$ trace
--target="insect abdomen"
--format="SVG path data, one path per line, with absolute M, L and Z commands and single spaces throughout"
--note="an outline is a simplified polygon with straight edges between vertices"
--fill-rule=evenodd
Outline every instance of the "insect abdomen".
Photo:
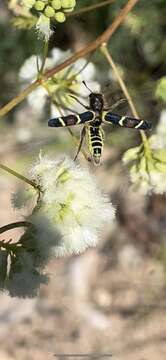
M 88 134 L 88 138 L 89 150 L 91 154 L 95 165 L 99 165 L 102 153 L 103 147 L 103 134 L 101 129 L 99 126 L 97 127 L 90 125 L 89 128 Z

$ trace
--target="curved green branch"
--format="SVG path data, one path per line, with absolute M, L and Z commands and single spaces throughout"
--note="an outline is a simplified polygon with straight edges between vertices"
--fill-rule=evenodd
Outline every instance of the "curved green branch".
M 41 190 L 38 185 L 34 184 L 36 183 L 32 181 L 26 177 L 12 169 L 5 165 L 1 164 L 0 163 L 0 168 L 4 170 L 14 176 L 28 184 L 32 186 L 37 190 L 40 192 Z

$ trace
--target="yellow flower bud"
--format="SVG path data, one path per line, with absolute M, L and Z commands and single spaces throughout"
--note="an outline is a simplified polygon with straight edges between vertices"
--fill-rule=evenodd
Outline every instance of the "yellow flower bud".
M 54 17 L 57 22 L 63 23 L 66 19 L 66 18 L 63 12 L 57 12 Z
M 65 8 L 64 11 L 65 13 L 70 12 L 71 12 L 75 9 L 73 8 Z
M 44 14 L 48 17 L 50 18 L 54 16 L 55 14 L 55 10 L 50 6 L 46 6 L 45 11 L 44 9 Z
M 61 1 L 59 0 L 54 0 L 51 2 L 51 6 L 56 10 L 62 9 L 61 8 Z
M 44 2 L 39 0 L 40 1 L 36 1 L 35 5 L 34 3 L 34 8 L 39 11 L 42 11 L 44 9 L 45 5 L 45 3 Z
M 61 4 L 63 8 L 74 8 L 74 7 L 76 4 L 76 0 L 61 0 Z
M 22 0 L 22 4 L 29 9 L 33 7 L 34 5 L 36 0 Z

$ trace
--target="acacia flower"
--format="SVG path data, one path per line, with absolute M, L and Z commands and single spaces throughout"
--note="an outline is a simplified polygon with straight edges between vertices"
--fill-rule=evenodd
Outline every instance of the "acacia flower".
M 154 149 L 162 149 L 166 148 L 166 110 L 162 110 L 161 113 L 160 117 L 159 122 L 156 128 L 155 134 L 150 137 L 151 147 Z
M 43 191 L 40 203 L 40 206 L 37 211 L 38 216 L 43 216 L 47 218 L 51 225 L 60 235 L 60 242 L 54 246 L 54 254 L 57 256 L 61 256 L 70 254 L 83 252 L 86 248 L 95 246 L 99 240 L 105 224 L 107 223 L 111 224 L 114 218 L 115 211 L 107 196 L 103 195 L 98 188 L 95 178 L 86 170 L 79 167 L 76 163 L 68 159 L 54 160 L 41 156 L 32 168 L 31 173 L 32 179 L 41 187 Z M 31 220 L 33 223 L 33 214 Z
M 11 296 L 26 297 L 33 297 L 37 295 L 40 285 L 48 283 L 48 276 L 43 271 L 50 258 L 54 256 L 61 256 L 81 253 L 89 247 L 93 247 L 97 244 L 106 224 L 111 225 L 115 215 L 115 211 L 107 196 L 102 194 L 97 185 L 95 178 L 91 176 L 88 170 L 82 169 L 74 162 L 66 158 L 56 160 L 48 158 L 40 154 L 38 159 L 30 171 L 31 177 L 40 188 L 40 196 L 37 196 L 37 204 L 33 206 L 32 214 L 26 217 L 27 227 L 17 243 L 5 242 L 2 241 L 0 245 L 0 290 L 8 291 Z M 20 208 L 25 206 L 26 201 L 33 200 L 34 204 L 34 190 L 28 195 L 23 196 L 23 201 L 19 198 L 17 202 L 17 196 L 13 197 L 13 204 Z
M 146 149 L 143 145 L 130 149 L 124 154 L 123 161 L 126 164 L 130 164 L 130 178 L 133 185 L 133 188 L 139 191 L 143 194 L 150 194 L 153 192 L 157 194 L 162 194 L 166 192 L 166 149 L 155 149 L 153 148 L 151 139 L 149 139 Z
M 61 71 L 57 74 L 50 78 L 39 87 L 29 94 L 27 99 L 31 107 L 40 114 L 42 113 L 49 95 L 51 98 L 53 103 L 51 106 L 51 113 L 52 117 L 60 116 L 59 107 L 67 113 L 70 112 L 65 109 L 69 107 L 74 107 L 74 111 L 82 111 L 82 107 L 76 102 L 71 98 L 69 94 L 74 94 L 77 96 L 87 97 L 88 91 L 82 83 L 82 79 L 88 79 L 88 84 L 94 91 L 99 89 L 98 83 L 94 80 L 96 75 L 95 66 L 91 63 L 86 63 L 86 61 L 83 57 L 70 67 Z M 25 61 L 21 68 L 19 73 L 19 77 L 22 83 L 26 85 L 30 82 L 32 82 L 36 79 L 37 75 L 37 56 L 33 55 Z M 47 57 L 45 65 L 45 71 L 60 63 L 67 59 L 71 55 L 70 51 L 62 51 L 56 47 L 51 53 L 51 57 Z M 41 65 L 41 60 L 39 57 L 38 62 L 39 68 Z
M 63 23 L 66 19 L 66 14 L 74 10 L 76 4 L 76 0 L 15 0 L 14 2 L 10 0 L 9 6 L 17 16 L 14 21 L 14 24 L 19 27 L 27 28 L 31 27 L 35 25 L 38 32 L 47 42 L 51 34 L 51 22 Z M 15 9 L 17 4 L 17 10 Z M 18 15 L 17 11 L 19 13 L 19 17 Z

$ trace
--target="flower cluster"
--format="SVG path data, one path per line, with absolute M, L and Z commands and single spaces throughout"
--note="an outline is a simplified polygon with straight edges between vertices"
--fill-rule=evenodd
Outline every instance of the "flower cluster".
M 133 185 L 133 188 L 139 191 L 143 194 L 150 194 L 153 192 L 157 194 L 162 194 L 166 192 L 166 149 L 158 149 L 154 148 L 153 144 L 152 139 L 148 139 L 147 148 L 142 145 L 128 150 L 124 155 L 123 160 L 125 164 L 130 163 L 130 178 Z
M 9 6 L 17 16 L 13 22 L 16 26 L 21 27 L 26 27 L 28 28 L 35 25 L 40 34 L 44 37 L 47 42 L 51 34 L 50 26 L 51 22 L 55 22 L 62 23 L 66 20 L 66 14 L 73 11 L 76 4 L 76 0 L 16 0 L 16 2 L 20 7 L 19 14 L 15 12 L 15 8 L 10 0 Z
M 95 178 L 92 177 L 87 170 L 81 168 L 72 161 L 68 159 L 56 160 L 51 160 L 46 157 L 40 157 L 38 161 L 32 170 L 32 178 L 43 189 L 43 194 L 38 214 L 42 214 L 47 217 L 51 223 L 53 228 L 57 229 L 61 236 L 61 241 L 59 245 L 55 246 L 54 251 L 55 255 L 60 256 L 67 254 L 80 253 L 90 246 L 95 246 L 97 242 L 104 225 L 107 223 L 111 224 L 114 217 L 115 212 L 109 200 L 106 196 L 102 195 L 97 186 Z
M 50 96 L 52 101 L 51 110 L 51 117 L 57 117 L 61 115 L 58 109 L 65 110 L 66 115 L 68 113 L 67 108 L 70 108 L 73 104 L 74 100 L 69 94 L 73 94 L 76 96 L 80 95 L 87 98 L 88 92 L 85 86 L 83 85 L 81 80 L 88 79 L 88 84 L 94 91 L 99 90 L 99 84 L 94 80 L 96 75 L 96 71 L 95 67 L 92 62 L 87 63 L 85 59 L 80 59 L 69 68 L 63 70 L 56 74 L 45 82 L 42 82 L 42 86 L 39 87 L 30 94 L 27 98 L 31 107 L 40 115 L 42 113 L 47 100 L 48 96 Z M 36 67 L 37 61 L 37 56 L 33 55 L 27 59 L 20 69 L 19 76 L 22 83 L 27 84 L 35 79 L 37 75 L 37 71 Z M 46 71 L 54 66 L 54 65 L 64 61 L 70 55 L 70 51 L 62 51 L 58 48 L 54 48 L 51 53 L 51 56 L 46 59 L 45 66 Z M 80 111 L 80 105 L 75 102 L 74 107 L 75 111 Z M 39 57 L 38 61 L 38 65 L 41 66 L 41 60 Z M 69 111 L 71 114 L 71 109 Z
M 166 110 L 162 110 L 161 113 L 160 117 L 159 122 L 156 128 L 156 132 L 152 135 L 150 139 L 151 145 L 151 146 L 154 150 L 157 149 L 161 149 L 159 150 L 166 148 Z
M 22 0 L 23 5 L 29 9 L 34 9 L 41 14 L 49 18 L 52 18 L 61 23 L 65 21 L 66 20 L 65 13 L 73 11 L 76 4 L 76 0 Z
M 84 251 L 89 247 L 93 247 L 97 244 L 106 224 L 111 226 L 115 215 L 115 211 L 108 197 L 102 194 L 98 187 L 95 179 L 87 170 L 83 169 L 71 160 L 64 158 L 65 159 L 53 160 L 40 154 L 39 158 L 30 171 L 32 179 L 40 189 L 40 196 L 37 197 L 37 203 L 33 208 L 32 214 L 25 219 L 29 226 L 16 244 L 0 242 L 0 286 L 1 290 L 7 290 L 11 296 L 27 297 L 35 297 L 41 284 L 47 283 L 48 277 L 43 271 L 50 257 L 57 256 L 56 257 L 80 253 Z M 17 193 L 12 199 L 12 206 L 20 208 L 25 205 L 26 201 L 34 200 L 34 192 L 28 195 L 23 193 L 23 202 L 19 191 L 17 201 Z

